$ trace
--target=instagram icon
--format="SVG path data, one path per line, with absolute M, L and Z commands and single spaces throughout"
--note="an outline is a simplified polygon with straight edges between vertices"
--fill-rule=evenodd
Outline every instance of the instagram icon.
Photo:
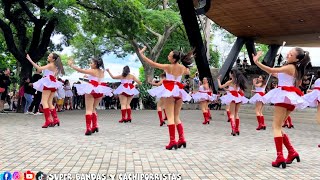
M 12 180 L 23 180 L 23 174 L 21 172 L 15 171 L 12 175 Z

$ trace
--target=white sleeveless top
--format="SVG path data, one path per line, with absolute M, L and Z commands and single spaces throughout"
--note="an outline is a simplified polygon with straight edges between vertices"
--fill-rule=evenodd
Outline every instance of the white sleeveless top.
M 128 83 L 132 84 L 133 80 L 131 79 L 121 79 L 121 84 L 125 84 Z
M 255 92 L 265 92 L 265 88 L 263 87 L 255 87 Z
M 55 76 L 55 72 L 51 71 L 47 69 L 46 69 L 41 72 L 43 72 L 43 76 L 51 76 L 49 75 Z
M 172 81 L 181 82 L 182 76 L 182 75 L 177 77 L 171 74 L 167 73 L 166 74 L 166 80 Z
M 295 81 L 295 77 L 289 75 L 284 73 L 278 73 L 278 86 L 294 86 Z
M 320 78 L 319 78 L 315 81 L 314 86 L 315 87 L 320 87 Z

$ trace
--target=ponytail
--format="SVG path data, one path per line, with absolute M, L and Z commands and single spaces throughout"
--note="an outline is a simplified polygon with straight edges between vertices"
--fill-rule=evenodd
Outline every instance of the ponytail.
M 58 74 L 60 74 L 64 75 L 65 73 L 64 69 L 60 56 L 55 53 L 52 53 L 53 57 L 54 61 L 55 59 L 54 63 L 58 71 Z
M 122 76 L 125 77 L 130 73 L 130 69 L 129 66 L 125 66 L 123 69 Z
M 297 57 L 298 61 L 291 64 L 295 65 L 297 71 L 296 78 L 298 81 L 301 80 L 303 79 L 301 78 L 305 75 L 306 71 L 305 71 L 307 66 L 310 62 L 311 61 L 310 58 L 309 53 L 308 51 L 304 51 L 302 48 L 296 47 L 295 49 L 297 53 L 296 59 Z
M 195 49 L 194 49 L 190 51 L 186 54 L 182 54 L 184 53 L 177 51 L 173 51 L 173 58 L 175 59 L 175 63 L 177 63 L 177 62 L 181 61 L 183 65 L 187 68 L 189 68 L 189 67 L 192 63 L 193 62 L 192 57 L 193 59 Z

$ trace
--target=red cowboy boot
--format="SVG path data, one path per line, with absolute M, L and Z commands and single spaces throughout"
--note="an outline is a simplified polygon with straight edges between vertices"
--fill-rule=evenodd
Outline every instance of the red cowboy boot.
M 230 122 L 230 118 L 231 120 L 230 115 L 230 111 L 227 111 L 227 115 L 228 119 L 227 122 Z
M 172 125 L 168 125 L 168 126 L 170 141 L 168 145 L 166 147 L 167 150 L 172 150 L 172 148 L 177 149 L 177 142 L 175 140 L 175 126 L 177 125 L 173 124 L 170 124 Z
M 58 117 L 57 114 L 55 107 L 54 109 L 49 110 L 51 111 L 51 114 L 53 118 L 53 126 L 52 127 L 56 126 L 54 125 L 60 126 L 60 122 Z
M 203 114 L 204 120 L 202 124 L 205 124 L 203 125 L 208 124 L 210 123 L 209 119 L 208 114 L 207 112 L 203 112 Z
M 280 137 L 274 137 L 275 144 L 277 153 L 277 157 L 275 161 L 272 162 L 272 166 L 274 167 L 278 167 L 282 166 L 282 168 L 286 168 L 286 161 L 284 157 L 283 156 L 283 145 L 282 147 L 283 142 L 283 138 L 282 136 Z
M 119 119 L 119 123 L 127 122 L 125 121 L 126 109 L 121 109 L 121 113 L 122 117 L 120 121 Z
M 43 124 L 42 128 L 49 128 L 47 127 L 52 126 L 53 123 L 50 117 L 50 112 L 49 108 L 44 108 L 46 109 L 43 109 L 45 119 L 45 123 Z
M 177 125 L 176 125 L 179 136 L 179 139 L 177 143 L 178 148 L 181 148 L 182 145 L 185 149 L 186 147 L 186 142 L 184 136 L 184 129 L 182 123 L 181 123 Z
M 208 119 L 212 119 L 211 113 L 209 108 L 207 112 L 208 114 Z
M 266 130 L 266 128 L 264 116 L 260 116 L 262 129 L 265 130 Z
M 98 125 L 98 121 L 97 123 L 98 119 L 97 113 L 98 112 L 92 114 L 92 133 L 99 132 Z
M 231 135 L 236 136 L 235 127 L 235 123 L 231 117 L 230 120 L 231 129 L 232 129 Z
M 86 130 L 85 135 L 91 135 L 92 133 L 91 128 L 92 114 L 88 115 L 90 114 L 86 114 L 85 116 L 86 120 Z
M 288 128 L 291 129 L 289 128 L 294 128 L 294 125 L 292 124 L 292 120 L 290 116 L 288 116 Z
M 235 121 L 235 132 L 238 136 L 240 133 L 239 127 L 240 125 L 240 119 L 237 118 Z
M 166 123 L 165 122 L 162 118 L 162 111 L 158 111 L 158 114 L 160 122 L 160 126 L 162 126 Z
M 167 116 L 165 109 L 163 109 L 165 116 L 164 120 L 167 120 L 168 119 Z
M 283 143 L 287 149 L 288 151 L 288 155 L 286 160 L 286 164 L 291 164 L 295 158 L 296 160 L 297 158 L 297 162 L 300 162 L 300 158 L 298 153 L 295 150 L 290 142 L 289 138 L 287 134 L 283 134 Z
M 256 130 L 261 130 L 262 128 L 262 124 L 261 120 L 262 122 L 261 116 L 256 116 L 257 118 L 258 124 L 258 128 L 257 126 Z
M 126 109 L 127 115 L 127 119 L 125 119 L 125 122 L 130 122 L 130 124 L 132 119 L 131 116 L 131 107 L 130 109 Z

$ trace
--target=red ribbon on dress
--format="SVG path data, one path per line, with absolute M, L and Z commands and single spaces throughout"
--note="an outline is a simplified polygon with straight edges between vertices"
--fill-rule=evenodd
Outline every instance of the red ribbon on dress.
M 264 92 L 254 92 L 260 94 L 262 96 L 266 95 L 265 94 Z
M 320 87 L 315 87 L 312 89 L 316 90 L 320 90 Z
M 50 82 L 51 81 L 56 82 L 56 78 L 52 75 L 49 75 Z
M 89 83 L 93 85 L 95 87 L 97 87 L 99 84 L 99 82 L 92 80 L 90 80 Z
M 210 96 L 212 96 L 212 92 L 198 91 L 201 93 L 206 93 Z
M 240 96 L 244 96 L 244 95 L 243 91 L 230 91 L 231 94 L 236 97 L 239 97 L 240 94 Z
M 122 85 L 126 88 L 130 87 L 128 88 L 132 89 L 134 88 L 134 85 L 131 83 L 125 83 Z
M 302 96 L 304 95 L 302 91 L 298 88 L 293 86 L 277 86 L 280 87 L 282 90 L 290 92 L 295 92 L 297 95 Z
M 103 82 L 99 84 L 102 86 L 106 86 L 107 87 L 108 86 L 107 83 L 103 83 Z
M 174 87 L 174 85 L 176 85 L 181 89 L 185 88 L 184 87 L 184 85 L 182 83 L 174 81 L 167 80 L 163 80 L 163 84 L 166 89 L 170 91 L 172 91 Z

